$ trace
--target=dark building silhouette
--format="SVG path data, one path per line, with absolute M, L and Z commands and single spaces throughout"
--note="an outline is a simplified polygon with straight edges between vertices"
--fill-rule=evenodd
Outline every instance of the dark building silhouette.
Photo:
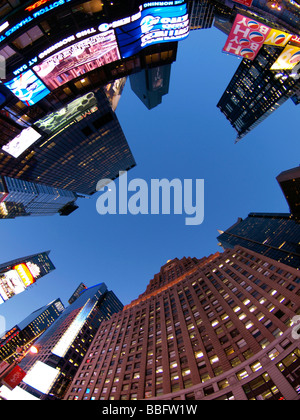
M 300 246 L 299 242 L 300 234 L 300 227 L 291 216 L 290 214 L 262 213 L 250 213 L 246 219 L 239 218 L 235 224 L 223 232 L 219 231 L 222 234 L 217 238 L 220 244 L 224 249 L 233 248 L 238 245 L 252 250 L 258 253 L 300 270 Z
M 280 186 L 289 206 L 291 213 L 295 220 L 300 221 L 300 166 L 292 169 L 285 171 L 278 175 L 277 180 Z

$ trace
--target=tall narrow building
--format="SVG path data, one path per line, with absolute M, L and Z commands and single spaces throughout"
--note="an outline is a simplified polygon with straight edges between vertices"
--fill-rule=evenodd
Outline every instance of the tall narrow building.
M 39 353 L 35 356 L 29 355 L 24 358 L 20 364 L 20 366 L 27 374 L 23 381 L 21 387 L 31 394 L 41 399 L 62 399 L 84 357 L 87 352 L 96 332 L 103 321 L 110 319 L 113 314 L 122 310 L 123 305 L 113 292 L 108 290 L 105 283 L 100 283 L 83 291 L 75 301 L 64 310 L 60 316 L 42 336 L 37 340 L 35 344 L 39 349 Z
M 101 324 L 89 349 L 65 397 L 69 400 L 152 400 L 251 399 L 277 400 L 282 399 L 299 399 L 299 377 L 300 355 L 299 342 L 293 338 L 293 317 L 300 312 L 300 282 L 299 271 L 241 247 L 237 247 L 233 250 L 227 250 L 222 254 L 218 253 L 206 259 L 186 258 L 168 261 L 150 283 L 145 293 L 107 321 Z
M 22 292 L 33 284 L 38 280 L 55 269 L 53 264 L 49 257 L 50 251 L 32 255 L 27 257 L 21 258 L 5 263 L 0 264 L 0 304 L 1 304 L 16 295 Z
M 233 249 L 237 245 L 245 247 L 258 253 L 300 270 L 300 225 L 296 223 L 290 214 L 264 213 L 250 213 L 246 219 L 239 218 L 237 222 L 225 231 L 218 231 L 222 234 L 218 237 L 219 245 L 225 249 L 229 248 Z

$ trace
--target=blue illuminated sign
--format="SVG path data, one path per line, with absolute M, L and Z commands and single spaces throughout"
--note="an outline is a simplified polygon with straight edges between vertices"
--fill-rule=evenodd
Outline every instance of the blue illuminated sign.
M 41 80 L 34 74 L 32 70 L 28 70 L 15 78 L 9 82 L 3 84 L 23 102 L 28 106 L 34 105 L 50 93 L 50 92 Z
M 150 45 L 165 42 L 179 41 L 187 37 L 189 33 L 189 17 L 187 11 L 186 3 L 174 5 L 177 1 L 167 1 L 165 2 L 156 2 L 146 3 L 139 19 L 126 25 L 116 28 L 116 32 L 122 58 L 126 58 L 136 54 L 144 48 Z M 158 5 L 158 7 L 150 7 L 153 5 Z

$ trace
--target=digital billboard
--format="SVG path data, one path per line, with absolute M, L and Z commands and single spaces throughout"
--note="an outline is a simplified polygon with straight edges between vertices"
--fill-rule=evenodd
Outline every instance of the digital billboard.
M 34 125 L 44 132 L 49 135 L 53 134 L 58 131 L 69 125 L 77 116 L 81 115 L 93 107 L 97 106 L 97 100 L 94 94 L 91 92 L 71 102 L 64 107 L 59 110 L 48 115 L 44 118 L 37 121 Z
M 47 88 L 38 77 L 34 74 L 32 70 L 29 70 L 19 75 L 12 80 L 3 84 L 14 94 L 23 102 L 28 106 L 34 105 L 50 93 L 50 92 Z
M 291 70 L 299 63 L 300 59 L 300 48 L 291 45 L 287 45 L 286 47 L 278 58 L 273 65 L 272 64 L 271 70 Z
M 176 5 L 175 1 L 166 2 L 167 6 L 154 7 L 156 2 L 144 4 L 144 8 L 139 19 L 125 25 L 116 28 L 116 32 L 122 58 L 126 58 L 138 53 L 145 47 L 155 44 L 165 42 L 179 41 L 187 37 L 189 33 L 189 16 L 187 12 L 187 7 L 185 3 Z
M 53 90 L 75 78 L 82 76 L 91 71 L 104 65 L 111 63 L 120 59 L 120 55 L 114 30 L 111 30 L 105 33 L 98 34 L 78 42 L 54 54 L 45 60 L 40 64 L 33 67 L 33 70 L 49 89 Z
M 14 296 L 22 292 L 27 288 L 18 274 L 15 270 L 10 270 L 10 271 L 0 274 L 0 305 Z
M 60 375 L 60 371 L 38 360 L 29 371 L 23 380 L 23 382 L 46 395 L 50 390 L 54 382 L 58 377 Z
M 285 46 L 292 37 L 292 34 L 287 33 L 276 29 L 271 29 L 271 30 L 268 35 L 264 42 L 264 44 L 268 45 L 279 46 Z
M 22 132 L 7 144 L 1 148 L 1 149 L 15 158 L 17 158 L 26 150 L 39 139 L 41 138 L 41 135 L 35 130 L 31 127 L 28 128 L 23 130 L 22 131 Z
M 254 59 L 264 43 L 271 30 L 271 28 L 243 15 L 237 14 L 237 15 L 224 47 L 223 52 L 235 55 L 252 60 Z

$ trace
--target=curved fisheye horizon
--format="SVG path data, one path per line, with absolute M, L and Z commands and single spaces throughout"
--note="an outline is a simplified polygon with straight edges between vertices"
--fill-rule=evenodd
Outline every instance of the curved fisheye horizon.
M 0 215 L 2 227 L 2 248 L 0 272 L 0 362 L 11 364 L 0 372 L 0 399 L 127 400 L 128 410 L 134 400 L 263 399 L 299 399 L 299 330 L 299 191 L 300 167 L 296 126 L 299 98 L 300 4 L 293 0 L 271 1 L 175 0 L 164 2 L 48 0 L 35 2 L 5 2 L 0 9 L 0 55 L 5 56 L 5 77 L 0 87 Z M 10 385 L 8 372 L 14 365 L 25 374 L 16 386 Z M 87 365 L 94 374 L 79 385 Z M 34 355 L 28 351 L 33 345 L 39 350 Z

